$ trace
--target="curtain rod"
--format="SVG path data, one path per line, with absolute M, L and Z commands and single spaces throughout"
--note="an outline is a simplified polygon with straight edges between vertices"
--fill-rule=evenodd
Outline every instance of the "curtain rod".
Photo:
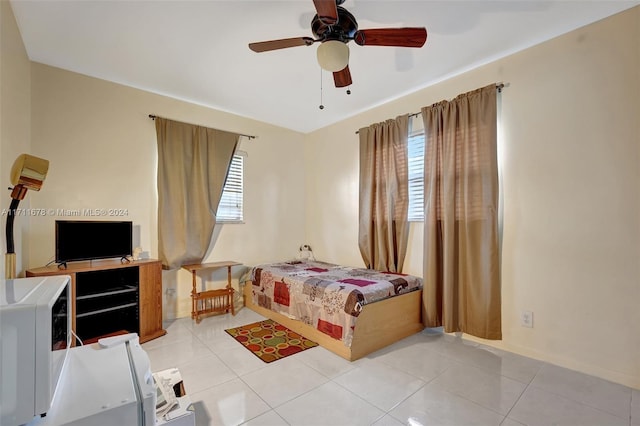
M 500 93 L 502 89 L 503 87 L 504 89 L 505 85 L 504 83 L 497 83 L 496 86 L 497 91 Z M 408 114 L 409 118 L 414 117 L 421 115 L 421 112 L 415 112 L 417 113 L 412 113 Z M 355 134 L 359 134 L 359 131 L 356 131 Z
M 249 139 L 249 140 L 258 138 L 257 137 L 257 136 L 242 134 L 237 133 L 241 136 L 243 136 Z M 153 120 L 154 120 L 158 117 L 156 115 L 150 114 L 149 113 L 148 117 Z M 229 132 L 232 133 L 236 133 L 234 132 Z M 206 127 L 204 126 L 203 126 L 201 127 Z

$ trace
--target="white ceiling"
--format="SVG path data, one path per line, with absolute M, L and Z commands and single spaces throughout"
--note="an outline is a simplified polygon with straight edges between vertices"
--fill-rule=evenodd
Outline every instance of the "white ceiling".
M 117 1 L 77 0 L 10 0 L 28 55 L 31 60 L 248 117 L 305 133 L 315 130 L 470 69 L 492 61 L 639 4 L 640 0 L 561 1 L 487 0 L 457 1 L 347 0 L 342 6 L 355 15 L 360 29 L 408 26 L 425 26 L 429 37 L 421 49 L 362 46 L 350 43 L 351 96 L 334 87 L 331 73 L 320 71 L 315 55 L 317 44 L 255 54 L 246 47 L 251 42 L 293 37 L 311 36 L 310 22 L 315 12 L 312 0 L 267 1 L 231 0 L 171 1 L 159 0 Z M 324 110 L 319 110 L 321 73 Z

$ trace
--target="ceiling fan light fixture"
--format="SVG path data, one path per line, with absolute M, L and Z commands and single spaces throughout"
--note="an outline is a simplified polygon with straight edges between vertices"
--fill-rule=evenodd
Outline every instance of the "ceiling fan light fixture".
M 348 65 L 349 59 L 349 49 L 346 43 L 336 40 L 329 40 L 320 44 L 317 49 L 317 57 L 318 63 L 322 69 L 331 72 L 335 72 L 343 70 Z

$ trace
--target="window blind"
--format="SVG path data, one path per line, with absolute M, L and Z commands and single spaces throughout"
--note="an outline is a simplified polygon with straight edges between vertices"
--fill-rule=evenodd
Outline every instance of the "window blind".
M 408 187 L 409 195 L 408 221 L 424 221 L 424 157 L 425 137 L 424 132 L 421 128 L 419 131 L 410 135 L 408 141 L 408 173 L 409 185 Z
M 240 152 L 234 154 L 227 177 L 219 205 L 217 210 L 216 219 L 217 222 L 236 223 L 243 222 L 243 182 L 244 160 L 245 153 Z

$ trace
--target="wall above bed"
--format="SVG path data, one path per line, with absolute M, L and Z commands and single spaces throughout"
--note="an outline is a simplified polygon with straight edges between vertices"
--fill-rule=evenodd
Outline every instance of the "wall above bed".
M 307 239 L 318 259 L 355 265 L 363 264 L 357 247 L 358 205 L 358 138 L 354 130 L 419 108 L 496 81 L 507 83 L 499 100 L 499 157 L 501 196 L 503 342 L 484 343 L 640 388 L 640 310 L 636 309 L 640 294 L 640 228 L 638 222 L 640 215 L 640 126 L 637 119 L 640 115 L 640 6 L 629 10 L 404 97 L 307 135 L 305 157 L 307 168 Z M 405 272 L 422 276 L 422 222 L 412 222 Z M 520 326 L 521 312 L 533 311 L 536 318 L 533 329 Z

